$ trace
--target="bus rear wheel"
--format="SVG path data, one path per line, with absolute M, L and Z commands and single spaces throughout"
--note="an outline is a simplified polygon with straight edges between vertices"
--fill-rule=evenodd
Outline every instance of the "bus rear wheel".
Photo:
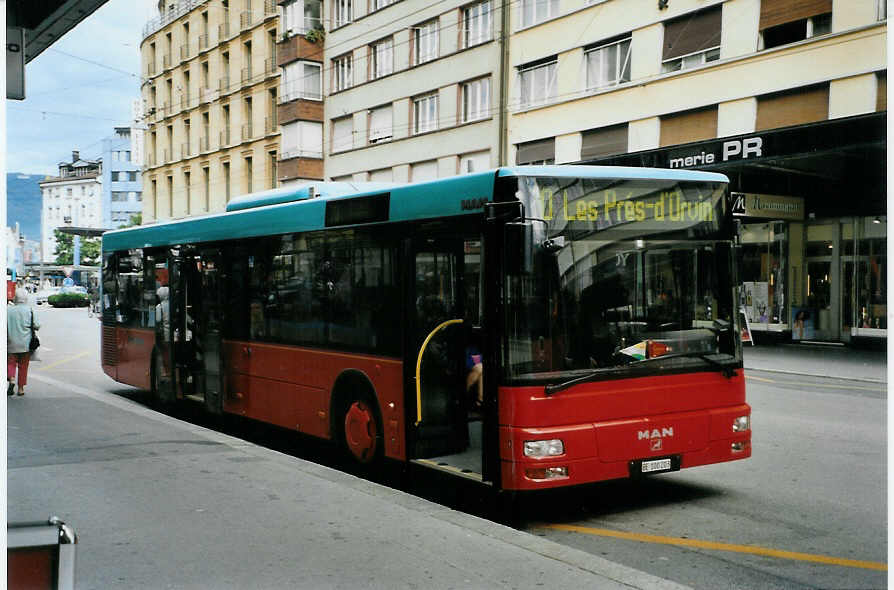
M 348 453 L 352 459 L 361 464 L 368 465 L 377 461 L 382 453 L 382 428 L 374 405 L 365 398 L 359 397 L 351 400 L 345 405 L 342 427 L 343 442 Z

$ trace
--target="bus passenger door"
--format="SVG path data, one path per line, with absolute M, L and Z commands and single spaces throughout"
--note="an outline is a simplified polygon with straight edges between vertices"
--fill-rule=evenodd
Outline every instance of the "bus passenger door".
M 175 387 L 174 391 L 185 397 L 196 396 L 200 391 L 199 377 L 201 376 L 200 363 L 201 354 L 196 319 L 200 317 L 203 309 L 201 291 L 202 277 L 200 273 L 201 258 L 195 250 L 185 248 L 181 250 L 171 250 L 170 281 L 170 349 Z
M 412 394 L 419 400 L 409 405 L 417 410 L 411 418 L 411 423 L 420 422 L 415 429 L 414 458 L 428 458 L 448 455 L 463 451 L 468 445 L 468 434 L 465 418 L 463 355 L 464 350 L 462 302 L 460 287 L 462 260 L 462 241 L 457 240 L 420 240 L 413 243 L 412 252 L 413 289 L 408 305 L 413 326 L 409 333 L 408 353 L 406 363 L 411 373 L 410 381 Z M 419 377 L 416 382 L 417 365 Z
M 224 282 L 222 278 L 222 257 L 220 249 L 204 249 L 201 254 L 201 289 L 202 305 L 198 321 L 198 342 L 202 375 L 199 380 L 203 385 L 205 407 L 210 412 L 218 414 L 222 412 L 223 381 L 222 360 L 222 326 L 224 322 Z

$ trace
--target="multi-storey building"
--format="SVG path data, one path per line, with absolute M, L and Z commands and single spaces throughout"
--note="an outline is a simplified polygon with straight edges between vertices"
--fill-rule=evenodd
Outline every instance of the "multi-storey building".
M 277 63 L 282 69 L 281 82 L 279 94 L 278 121 L 281 131 L 281 149 L 278 176 L 281 184 L 285 185 L 323 179 L 323 90 L 322 83 L 324 26 L 321 18 L 322 0 L 281 0 L 282 11 L 281 38 L 277 48 Z
M 715 170 L 729 175 L 740 225 L 743 306 L 753 331 L 775 332 L 784 338 L 840 341 L 863 336 L 886 337 L 886 176 L 886 9 L 884 0 L 711 0 L 521 0 L 512 4 L 510 66 L 512 93 L 508 138 L 514 163 L 575 162 Z
M 375 181 L 416 181 L 482 170 L 498 165 L 501 159 L 501 16 L 500 3 L 493 0 L 470 2 L 455 0 L 434 3 L 421 0 L 373 0 L 367 1 L 333 0 L 327 4 L 329 30 L 326 38 L 323 82 L 325 91 L 323 142 L 326 177 L 336 180 Z
M 54 230 L 60 227 L 69 226 L 87 228 L 102 228 L 102 161 L 81 159 L 78 151 L 72 151 L 72 162 L 60 162 L 59 167 L 59 175 L 55 177 L 48 177 L 40 183 L 42 196 L 41 231 L 42 236 L 41 245 L 42 250 L 41 261 L 50 263 L 55 262 L 55 245 Z
M 131 145 L 131 127 L 115 127 L 114 136 L 102 139 L 102 203 L 101 207 L 102 217 L 102 226 L 106 228 L 116 228 L 128 224 L 133 216 L 142 213 L 142 191 L 141 166 L 133 160 Z
M 143 172 L 143 220 L 167 219 L 223 210 L 229 200 L 236 196 L 276 186 L 279 134 L 276 117 L 277 97 L 280 74 L 274 57 L 277 40 L 278 5 L 272 0 L 164 0 L 159 2 L 159 15 L 145 26 L 141 47 L 146 129 L 146 159 Z

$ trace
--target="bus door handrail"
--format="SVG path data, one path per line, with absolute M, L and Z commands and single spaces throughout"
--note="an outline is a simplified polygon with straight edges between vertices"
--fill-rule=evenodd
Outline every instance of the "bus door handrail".
M 422 358 L 424 352 L 428 344 L 435 334 L 446 326 L 454 324 L 459 324 L 463 323 L 463 319 L 452 319 L 443 322 L 433 329 L 424 340 L 421 346 L 417 357 L 415 377 L 416 387 L 417 418 L 414 426 L 419 426 L 422 420 L 421 397 L 421 384 L 420 373 Z

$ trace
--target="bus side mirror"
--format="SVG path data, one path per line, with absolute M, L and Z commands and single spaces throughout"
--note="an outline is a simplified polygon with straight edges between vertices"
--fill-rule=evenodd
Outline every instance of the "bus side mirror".
M 504 251 L 508 275 L 527 275 L 533 273 L 533 251 L 534 247 L 533 232 L 533 226 L 531 222 L 512 222 L 505 225 Z

